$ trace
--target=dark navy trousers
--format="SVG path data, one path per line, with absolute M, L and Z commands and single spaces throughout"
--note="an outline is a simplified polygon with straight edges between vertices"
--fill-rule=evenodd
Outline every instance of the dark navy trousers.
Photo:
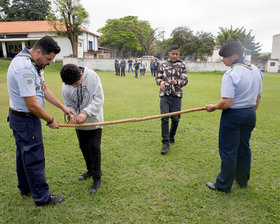
M 179 123 L 180 115 L 174 115 L 176 116 L 171 116 L 171 120 L 172 120 L 170 131 L 169 128 L 169 117 L 165 117 L 161 118 L 161 124 L 162 142 L 164 144 L 169 144 L 170 137 L 174 137 L 176 133 L 177 128 Z M 181 110 L 181 98 L 173 96 L 162 96 L 160 102 L 160 106 L 161 114 L 164 114 L 179 111 Z
M 249 143 L 252 132 L 256 124 L 256 113 L 254 107 L 249 108 L 235 109 L 228 109 L 223 111 L 221 117 L 220 123 L 219 138 L 219 151 L 221 159 L 221 170 L 216 180 L 215 187 L 220 190 L 229 193 L 231 189 L 234 179 L 242 187 L 247 187 L 250 176 L 251 158 L 251 152 Z
M 9 114 L 10 123 L 10 127 L 13 131 L 16 143 L 17 148 L 16 155 L 16 165 L 18 180 L 18 187 L 20 190 L 21 194 L 26 194 L 31 193 L 32 196 L 36 204 L 43 204 L 47 202 L 50 195 L 49 188 L 48 184 L 46 183 L 45 170 L 45 162 L 43 140 L 42 136 L 41 123 L 40 119 L 37 117 L 23 117 L 11 114 Z

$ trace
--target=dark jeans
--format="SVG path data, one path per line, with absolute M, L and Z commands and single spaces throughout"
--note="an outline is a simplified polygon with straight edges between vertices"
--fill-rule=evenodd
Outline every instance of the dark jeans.
M 251 151 L 249 145 L 251 134 L 255 126 L 256 122 L 256 113 L 254 107 L 249 108 L 239 109 L 232 109 L 224 110 L 221 117 L 219 135 L 219 151 L 221 159 L 221 171 L 218 176 L 215 184 L 216 188 L 228 193 L 230 192 L 234 179 L 235 178 L 238 184 L 242 187 L 247 187 L 250 176 L 251 156 Z
M 156 77 L 158 73 L 158 69 L 154 69 L 153 73 L 154 71 L 154 77 Z
M 135 69 L 135 77 L 138 78 L 138 73 L 139 69 Z
M 161 126 L 162 140 L 163 144 L 169 144 L 170 137 L 172 138 L 175 136 L 177 128 L 179 123 L 180 115 L 174 115 L 176 116 L 171 116 L 171 120 L 172 120 L 170 131 L 169 130 L 169 117 L 165 117 L 161 118 Z M 181 109 L 181 98 L 173 96 L 162 96 L 160 102 L 160 106 L 161 114 L 164 114 L 172 112 L 180 111 Z
M 23 117 L 11 114 L 9 114 L 10 123 L 10 127 L 13 131 L 16 143 L 17 148 L 16 155 L 16 166 L 18 181 L 18 187 L 20 190 L 21 194 L 27 194 L 30 192 L 35 202 L 39 204 L 43 204 L 47 202 L 50 195 L 49 188 L 48 184 L 46 183 L 45 170 L 45 162 L 43 140 L 42 136 L 41 123 L 40 119 L 37 117 Z
M 93 179 L 97 179 L 101 178 L 102 173 L 101 172 L 101 151 L 100 147 L 101 143 L 102 129 L 88 130 L 80 130 L 76 129 L 77 136 L 79 141 L 80 148 L 83 154 L 86 164 L 88 172 L 92 174 L 93 175 Z
M 125 76 L 125 69 L 121 69 L 121 76 Z

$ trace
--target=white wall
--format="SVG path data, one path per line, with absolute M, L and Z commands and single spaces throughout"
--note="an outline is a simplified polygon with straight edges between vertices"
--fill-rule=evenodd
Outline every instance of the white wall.
M 280 59 L 280 34 L 276 35 L 274 35 L 273 38 L 272 48 L 271 59 Z
M 61 49 L 60 53 L 56 55 L 55 59 L 58 60 L 63 60 L 63 58 L 72 54 L 73 54 L 72 48 L 70 40 L 66 37 L 53 37 L 53 39 L 57 42 Z
M 280 70 L 279 69 L 280 64 L 278 60 L 268 60 L 267 65 L 267 72 L 271 72 L 276 73 Z M 271 65 L 274 64 L 274 66 Z
M 103 70 L 114 71 L 114 59 L 94 59 L 82 58 L 84 59 L 76 58 L 72 58 L 68 57 L 63 59 L 63 64 L 68 64 L 70 63 L 75 64 L 79 66 L 83 66 L 96 70 Z M 204 72 L 217 71 L 221 71 L 223 72 L 228 70 L 229 68 L 224 65 L 223 62 L 186 62 L 187 71 L 190 72 Z
M 98 49 L 98 42 L 97 37 L 93 35 L 90 33 L 83 32 L 81 36 L 78 37 L 82 40 L 83 40 L 83 48 L 84 52 L 88 52 L 89 48 L 89 41 L 93 42 L 92 43 L 92 50 L 97 51 Z

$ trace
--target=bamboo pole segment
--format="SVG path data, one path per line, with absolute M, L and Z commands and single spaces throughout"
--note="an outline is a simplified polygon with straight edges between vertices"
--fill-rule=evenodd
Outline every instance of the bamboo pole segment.
M 110 125 L 122 123 L 134 122 L 138 122 L 143 121 L 154 119 L 165 117 L 167 117 L 181 114 L 193 112 L 199 111 L 206 110 L 206 107 L 202 107 L 200 108 L 196 108 L 185 110 L 169 113 L 158 115 L 151 116 L 139 118 L 132 118 L 128 119 L 111 121 L 95 123 L 91 123 L 75 124 L 59 124 L 59 127 L 84 127 L 93 126 Z

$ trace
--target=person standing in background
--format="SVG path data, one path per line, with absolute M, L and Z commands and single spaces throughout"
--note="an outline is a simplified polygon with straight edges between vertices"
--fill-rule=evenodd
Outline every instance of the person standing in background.
M 122 60 L 120 63 L 121 72 L 121 76 L 122 76 L 126 77 L 125 76 L 126 62 L 123 57 Z

